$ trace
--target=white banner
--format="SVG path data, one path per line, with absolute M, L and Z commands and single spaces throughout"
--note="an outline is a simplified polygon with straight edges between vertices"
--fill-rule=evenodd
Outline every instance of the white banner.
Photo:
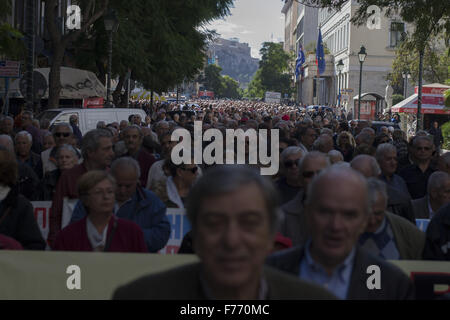
M 162 254 L 176 254 L 178 251 L 184 237 L 187 232 L 191 230 L 191 226 L 188 220 L 184 209 L 178 209 L 168 208 L 166 214 L 171 226 L 171 232 L 170 237 L 165 247 L 158 252 Z M 34 201 L 31 202 L 34 209 L 34 214 L 43 237 L 47 241 L 49 230 L 49 219 L 52 203 L 51 201 Z M 63 226 L 65 226 L 69 223 L 73 209 L 77 200 L 64 201 L 63 222 Z

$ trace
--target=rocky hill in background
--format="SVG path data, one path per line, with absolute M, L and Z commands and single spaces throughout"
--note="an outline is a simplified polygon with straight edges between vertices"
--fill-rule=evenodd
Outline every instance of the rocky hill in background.
M 215 56 L 215 63 L 219 65 L 222 69 L 221 75 L 228 75 L 239 82 L 241 88 L 247 88 L 259 66 L 259 59 L 251 57 L 251 49 L 247 43 L 239 43 L 238 39 L 232 39 L 228 40 L 219 38 L 215 40 L 215 42 L 210 44 L 208 54 L 211 58 Z

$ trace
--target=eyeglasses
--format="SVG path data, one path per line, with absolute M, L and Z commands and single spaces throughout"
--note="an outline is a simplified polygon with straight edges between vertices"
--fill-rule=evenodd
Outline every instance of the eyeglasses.
M 304 178 L 311 178 L 316 175 L 320 173 L 320 169 L 319 171 L 304 171 L 302 174 Z
M 198 171 L 198 167 L 197 166 L 192 168 L 188 168 L 180 167 L 180 169 L 182 169 L 184 171 L 189 171 L 194 174 Z
M 296 161 L 288 160 L 284 162 L 284 166 L 287 168 L 290 168 L 294 166 L 294 165 L 297 166 L 298 166 Z
M 64 137 L 69 137 L 70 135 L 70 133 L 64 132 L 57 132 L 53 134 L 56 136 L 54 137 L 58 137 L 58 138 L 63 136 Z

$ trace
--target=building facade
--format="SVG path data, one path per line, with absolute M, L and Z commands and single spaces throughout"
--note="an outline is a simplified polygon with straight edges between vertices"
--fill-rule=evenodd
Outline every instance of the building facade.
M 378 8 L 374 7 L 374 15 L 366 24 L 358 27 L 350 22 L 359 6 L 356 1 L 352 0 L 346 3 L 340 11 L 331 10 L 323 8 L 319 10 L 318 22 L 321 27 L 323 38 L 334 59 L 334 67 L 341 59 L 345 67 L 339 75 L 334 68 L 335 90 L 334 97 L 338 96 L 338 87 L 343 93 L 341 103 L 346 109 L 356 115 L 358 103 L 360 66 L 358 54 L 362 45 L 366 48 L 367 55 L 362 67 L 362 79 L 361 84 L 362 100 L 374 100 L 376 95 L 385 98 L 388 83 L 387 78 L 392 69 L 392 63 L 395 58 L 395 49 L 407 27 L 398 17 L 386 17 L 383 11 Z M 379 105 L 376 112 L 382 112 L 383 105 Z M 364 93 L 374 93 L 375 95 L 363 97 Z

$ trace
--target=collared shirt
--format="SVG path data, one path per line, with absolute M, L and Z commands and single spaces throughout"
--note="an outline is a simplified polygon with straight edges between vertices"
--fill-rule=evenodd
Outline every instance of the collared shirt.
M 429 219 L 432 219 L 435 213 L 432 208 L 431 206 L 430 199 L 431 198 L 427 197 L 428 201 L 427 199 L 427 203 L 429 214 Z
M 300 264 L 300 269 L 299 271 L 301 279 L 307 281 L 323 286 L 337 297 L 341 299 L 346 299 L 348 292 L 353 266 L 354 259 L 356 251 L 354 247 L 352 250 L 343 262 L 335 268 L 331 276 L 330 276 L 320 264 L 316 263 L 312 257 L 310 252 L 311 240 L 309 240 L 305 247 L 305 254 Z
M 116 215 L 119 210 L 126 204 L 127 204 L 127 203 L 132 201 L 132 198 L 129 198 L 129 199 L 122 203 L 123 204 L 119 206 L 118 202 L 116 200 L 114 207 L 114 214 Z
M 204 294 L 207 300 L 215 300 L 214 296 L 210 288 L 207 283 L 206 279 L 203 275 L 203 269 L 200 273 L 200 284 Z M 267 300 L 268 298 L 268 285 L 266 280 L 262 275 L 260 282 L 258 294 L 258 299 L 256 300 Z

